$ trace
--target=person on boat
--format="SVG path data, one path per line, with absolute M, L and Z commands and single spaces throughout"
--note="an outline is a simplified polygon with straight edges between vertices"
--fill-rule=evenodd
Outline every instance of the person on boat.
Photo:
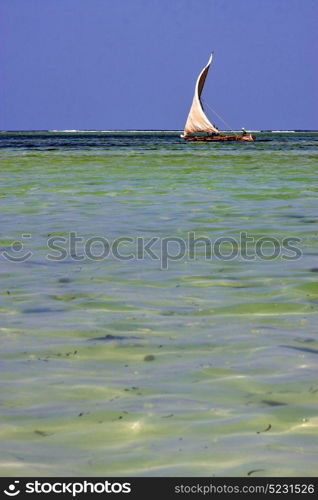
M 247 132 L 243 126 L 242 128 L 242 134 L 244 137 L 247 133 Z

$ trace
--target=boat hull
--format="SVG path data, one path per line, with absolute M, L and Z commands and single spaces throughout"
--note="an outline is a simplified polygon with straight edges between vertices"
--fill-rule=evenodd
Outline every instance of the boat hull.
M 208 142 L 223 142 L 236 141 L 251 142 L 255 140 L 255 136 L 254 136 L 250 134 L 246 135 L 221 135 L 199 136 L 183 136 L 181 137 L 187 141 L 194 142 L 203 142 L 201 141 Z

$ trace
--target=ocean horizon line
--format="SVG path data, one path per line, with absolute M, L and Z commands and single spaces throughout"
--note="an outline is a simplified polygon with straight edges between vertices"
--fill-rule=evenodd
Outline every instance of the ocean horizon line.
M 0 133 L 29 133 L 33 132 L 60 133 L 128 133 L 159 133 L 157 132 L 166 133 L 174 133 L 181 134 L 184 130 L 170 129 L 10 129 L 6 130 L 2 129 Z M 258 129 L 260 130 L 252 129 L 247 129 L 247 131 L 257 133 L 298 133 L 302 132 L 307 133 L 317 133 L 318 129 Z M 243 129 L 233 129 L 232 132 L 240 133 Z M 230 130 L 220 130 L 221 133 L 228 133 Z

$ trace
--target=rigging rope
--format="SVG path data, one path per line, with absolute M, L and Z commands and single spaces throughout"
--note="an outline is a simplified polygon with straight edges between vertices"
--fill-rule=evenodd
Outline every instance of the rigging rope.
M 229 124 L 213 109 L 207 102 L 203 97 L 202 99 L 203 101 L 205 106 L 206 106 L 222 121 L 226 126 L 229 130 L 233 132 L 233 129 L 230 124 Z

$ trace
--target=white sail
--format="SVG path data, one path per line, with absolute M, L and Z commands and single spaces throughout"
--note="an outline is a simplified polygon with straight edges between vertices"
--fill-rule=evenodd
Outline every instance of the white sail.
M 192 104 L 190 109 L 184 130 L 184 134 L 183 137 L 186 137 L 187 135 L 199 132 L 204 132 L 210 134 L 219 132 L 217 128 L 211 123 L 205 114 L 201 103 L 200 98 L 204 85 L 207 74 L 212 61 L 212 53 L 208 62 L 201 72 L 197 80 Z

